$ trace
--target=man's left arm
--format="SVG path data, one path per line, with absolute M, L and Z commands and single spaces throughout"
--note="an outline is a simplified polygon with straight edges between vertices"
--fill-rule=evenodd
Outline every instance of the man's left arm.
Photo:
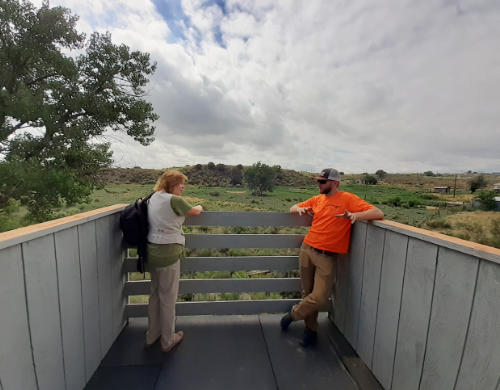
M 384 218 L 384 214 L 379 208 L 374 207 L 367 210 L 358 212 L 351 212 L 347 210 L 342 214 L 335 215 L 337 217 L 342 218 L 346 218 L 350 219 L 352 224 L 357 221 L 370 220 L 380 220 Z

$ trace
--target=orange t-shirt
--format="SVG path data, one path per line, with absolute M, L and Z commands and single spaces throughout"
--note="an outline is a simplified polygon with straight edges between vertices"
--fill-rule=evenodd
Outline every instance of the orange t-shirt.
M 343 214 L 345 210 L 352 212 L 361 212 L 375 207 L 352 193 L 339 191 L 335 195 L 328 197 L 322 194 L 313 197 L 297 205 L 301 207 L 311 207 L 314 215 L 311 227 L 304 240 L 305 243 L 315 248 L 338 253 L 347 253 L 349 246 L 351 227 L 351 223 L 350 219 L 338 217 L 335 215 Z

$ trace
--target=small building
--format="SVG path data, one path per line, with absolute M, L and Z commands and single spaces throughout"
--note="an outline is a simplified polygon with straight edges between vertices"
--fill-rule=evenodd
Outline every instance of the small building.
M 493 184 L 493 188 L 496 193 L 500 193 L 500 183 L 495 183 L 497 184 Z
M 437 193 L 450 193 L 450 187 L 448 186 L 435 186 L 434 188 L 434 192 Z

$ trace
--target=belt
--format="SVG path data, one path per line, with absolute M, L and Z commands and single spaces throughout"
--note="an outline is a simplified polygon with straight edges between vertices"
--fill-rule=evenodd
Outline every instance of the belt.
M 319 253 L 329 256 L 336 256 L 337 254 L 336 252 L 326 251 L 327 250 L 318 249 L 307 244 L 306 244 L 308 247 Z

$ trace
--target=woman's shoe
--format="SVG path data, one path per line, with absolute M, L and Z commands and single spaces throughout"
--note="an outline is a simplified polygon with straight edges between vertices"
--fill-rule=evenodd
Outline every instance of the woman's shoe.
M 166 348 L 165 349 L 162 345 L 162 350 L 165 354 L 166 353 L 170 351 L 177 345 L 182 341 L 184 334 L 183 330 L 178 332 L 174 333 L 174 339 L 172 343 Z

